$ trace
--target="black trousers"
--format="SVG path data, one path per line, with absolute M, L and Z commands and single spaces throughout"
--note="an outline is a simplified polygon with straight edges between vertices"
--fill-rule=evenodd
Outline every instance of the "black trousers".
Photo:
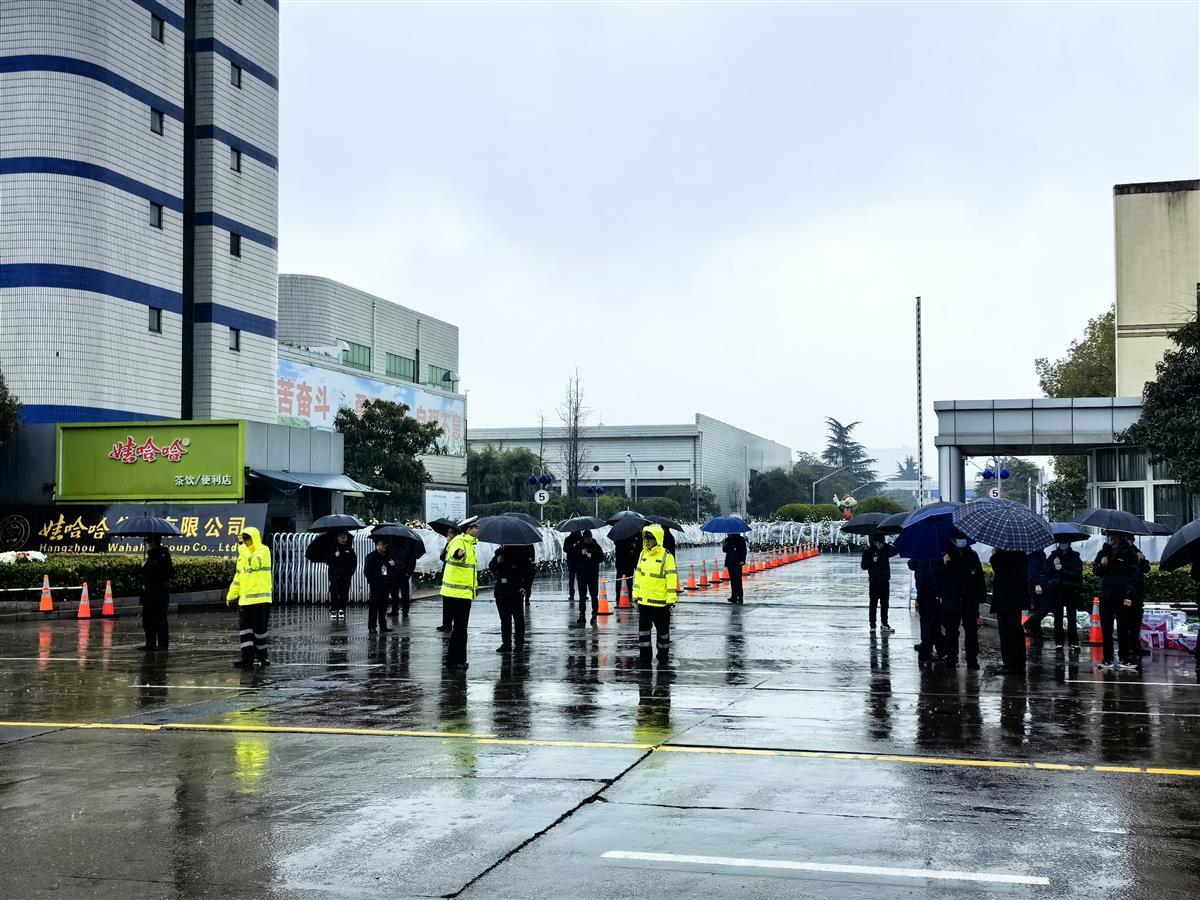
M 568 556 L 567 563 L 567 574 L 569 602 L 574 600 L 578 578 L 578 569 L 577 562 Z
M 147 649 L 156 649 L 163 650 L 168 649 L 169 639 L 168 617 L 169 599 L 142 600 L 142 621 Z
M 503 597 L 496 597 L 496 605 L 501 624 L 502 642 L 503 647 L 523 647 L 525 635 L 525 617 L 523 595 L 519 592 L 513 592 Z
M 977 604 L 971 603 L 952 609 L 943 609 L 942 620 L 945 629 L 944 642 L 944 658 L 957 664 L 959 652 L 959 633 L 961 628 L 963 635 L 963 647 L 968 664 L 978 661 L 978 622 L 979 612 Z M 1018 628 L 1020 623 L 1018 616 Z
M 391 584 L 370 589 L 368 605 L 368 631 L 374 631 L 378 629 L 387 630 L 386 618 Z
M 1103 657 L 1106 662 L 1117 660 L 1132 663 L 1140 662 L 1140 637 L 1141 607 L 1136 601 L 1129 607 L 1124 606 L 1123 599 L 1112 599 L 1100 598 L 1100 611 L 1103 645 Z M 1114 623 L 1117 642 L 1117 656 L 1113 654 Z
M 443 597 L 444 602 L 449 608 L 451 630 L 446 660 L 449 665 L 456 665 L 467 662 L 467 634 L 472 602 L 468 599 Z
M 739 601 L 744 599 L 743 583 L 742 578 L 742 564 L 736 562 L 732 564 L 727 563 L 730 579 L 731 598 Z
M 918 651 L 918 660 L 923 661 L 932 661 L 934 648 L 943 646 L 941 639 L 941 616 L 940 603 L 936 597 L 918 597 L 917 602 L 920 625 L 920 643 Z
M 878 606 L 880 618 L 883 626 L 888 627 L 888 617 L 890 585 L 890 581 L 870 581 L 869 586 L 869 623 L 872 628 L 876 625 L 876 611 Z
M 408 616 L 411 603 L 411 572 L 403 572 L 396 578 L 390 579 L 388 585 L 388 591 L 391 607 L 390 611 L 393 616 L 402 611 L 404 616 Z
M 336 611 L 344 611 L 347 607 L 349 600 L 350 581 L 343 582 L 330 582 L 330 592 L 331 610 Z
M 1022 611 L 1018 609 L 994 611 L 996 619 L 1002 659 L 1005 668 L 1014 672 L 1023 671 L 1026 661 L 1025 633 L 1022 623 Z
M 591 612 L 594 617 L 598 611 L 598 594 L 599 572 L 592 573 L 577 569 L 576 574 L 578 592 L 579 616 L 583 616 L 585 612 L 585 606 L 587 598 L 590 593 L 591 601 Z
M 242 663 L 251 664 L 255 658 L 265 663 L 268 659 L 269 625 L 270 603 L 261 603 L 247 606 L 239 606 L 239 638 Z
M 670 628 L 671 606 L 658 607 L 639 604 L 639 631 L 638 635 L 639 655 L 642 661 L 648 662 L 652 657 L 651 641 L 652 629 L 657 631 L 657 649 L 659 662 L 667 660 L 670 648 Z
M 1073 587 L 1068 588 L 1051 586 L 1044 591 L 1043 600 L 1036 609 L 1032 611 L 1025 627 L 1032 634 L 1040 636 L 1042 619 L 1048 614 L 1053 614 L 1054 637 L 1056 645 L 1064 645 L 1064 638 L 1068 638 L 1070 646 L 1079 646 L 1078 626 L 1076 618 L 1079 603 L 1080 589 Z

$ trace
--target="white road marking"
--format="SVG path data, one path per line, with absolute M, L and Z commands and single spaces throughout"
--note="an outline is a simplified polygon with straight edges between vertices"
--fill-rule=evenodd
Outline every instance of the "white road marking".
M 977 882 L 998 884 L 1047 886 L 1051 883 L 1047 877 L 997 873 L 926 869 L 917 869 L 743 858 L 736 858 L 628 851 L 609 851 L 602 854 L 602 858 L 654 862 L 693 864 L 707 866 L 776 869 L 825 873 Z
M 1200 687 L 1200 683 L 1176 682 L 1148 682 L 1140 680 L 1119 680 L 1121 681 L 1110 680 L 1102 677 L 1098 677 L 1093 679 L 1064 679 L 1068 683 L 1091 684 L 1102 684 L 1150 686 L 1182 687 L 1193 688 Z
M 255 690 L 252 688 L 247 688 L 239 686 L 209 686 L 187 685 L 155 684 L 141 684 L 135 683 L 130 686 L 136 688 L 159 689 L 182 690 L 236 691 L 240 691 Z

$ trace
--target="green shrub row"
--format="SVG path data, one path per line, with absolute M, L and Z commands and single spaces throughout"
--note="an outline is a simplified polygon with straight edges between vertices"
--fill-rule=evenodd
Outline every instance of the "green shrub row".
M 106 579 L 111 581 L 115 596 L 135 596 L 140 594 L 142 585 L 141 568 L 143 560 L 141 556 L 112 554 L 72 555 L 52 555 L 44 562 L 22 562 L 0 565 L 0 588 L 41 588 L 43 575 L 48 575 L 52 586 L 75 586 L 87 581 L 92 600 L 102 596 Z M 235 560 L 204 557 L 178 557 L 174 559 L 174 575 L 171 586 L 172 592 L 181 593 L 227 588 L 234 576 Z
M 840 510 L 834 504 L 815 504 L 793 503 L 782 506 L 775 512 L 773 519 L 780 521 L 813 522 L 837 520 L 843 518 Z

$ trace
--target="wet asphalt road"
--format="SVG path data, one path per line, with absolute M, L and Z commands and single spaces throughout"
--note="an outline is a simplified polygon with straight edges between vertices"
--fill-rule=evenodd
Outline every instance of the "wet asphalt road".
M 383 639 L 367 637 L 364 608 L 334 626 L 320 607 L 278 607 L 273 616 L 274 664 L 263 674 L 234 671 L 234 613 L 191 614 L 171 621 L 173 646 L 166 658 L 142 659 L 139 620 L 21 623 L 0 630 L 0 897 L 775 897 L 1012 896 L 1121 898 L 1195 896 L 1200 869 L 1200 691 L 1190 656 L 1156 652 L 1140 676 L 1096 674 L 1089 663 L 1034 653 L 1026 683 L 1000 678 L 994 632 L 984 629 L 984 671 L 922 674 L 916 665 L 902 569 L 895 565 L 893 634 L 870 637 L 858 560 L 839 555 L 801 562 L 751 579 L 744 608 L 730 607 L 720 589 L 682 599 L 673 624 L 674 657 L 668 669 L 636 670 L 636 619 L 622 610 L 593 627 L 574 628 L 557 581 L 540 582 L 532 605 L 530 647 L 523 661 L 498 657 L 498 621 L 491 602 L 476 604 L 472 619 L 469 673 L 442 673 L 438 602 L 419 601 L 408 624 Z

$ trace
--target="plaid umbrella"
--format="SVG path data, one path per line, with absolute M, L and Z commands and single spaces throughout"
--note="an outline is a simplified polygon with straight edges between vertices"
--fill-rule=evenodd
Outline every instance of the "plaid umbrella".
M 1048 522 L 1030 508 L 1005 499 L 983 499 L 970 502 L 952 512 L 952 520 L 955 527 L 970 538 L 997 549 L 1013 551 L 1032 552 L 1040 551 L 1056 541 Z

